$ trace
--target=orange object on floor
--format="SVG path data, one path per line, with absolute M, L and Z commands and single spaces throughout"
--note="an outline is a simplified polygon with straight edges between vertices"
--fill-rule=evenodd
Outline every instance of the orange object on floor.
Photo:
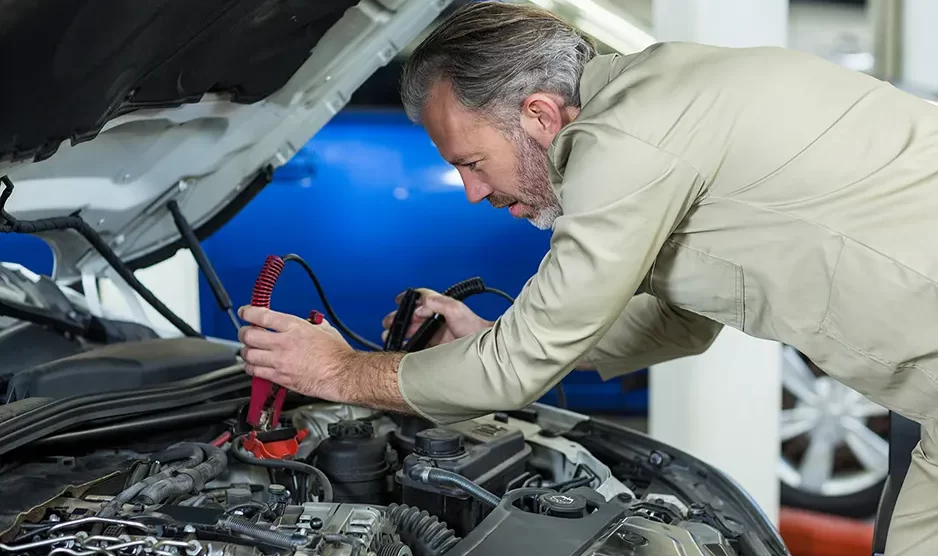
M 789 508 L 781 508 L 780 512 L 779 527 L 782 538 L 793 556 L 871 556 L 873 541 L 873 524 L 868 522 Z

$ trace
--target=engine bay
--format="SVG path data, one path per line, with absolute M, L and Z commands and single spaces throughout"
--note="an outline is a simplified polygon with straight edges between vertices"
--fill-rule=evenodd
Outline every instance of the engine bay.
M 0 552 L 28 556 L 43 554 L 134 556 L 255 556 L 264 555 L 455 556 L 491 554 L 536 554 L 540 556 L 752 556 L 774 554 L 729 499 L 721 498 L 705 474 L 661 451 L 638 452 L 626 459 L 611 437 L 593 430 L 584 434 L 543 424 L 555 408 L 515 414 L 497 414 L 440 428 L 418 417 L 387 414 L 350 406 L 320 403 L 298 407 L 284 416 L 284 425 L 261 439 L 228 427 L 190 431 L 185 440 L 156 445 L 154 437 L 132 450 L 123 445 L 66 456 L 48 455 L 7 465 L 0 473 Z M 688 484 L 709 495 L 703 504 Z M 609 450 L 604 462 L 594 455 Z

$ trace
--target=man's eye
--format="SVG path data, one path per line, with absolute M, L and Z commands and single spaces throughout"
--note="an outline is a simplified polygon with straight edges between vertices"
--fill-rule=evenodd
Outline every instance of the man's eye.
M 478 162 L 471 162 L 466 165 L 467 168 L 473 171 L 477 170 L 477 166 Z

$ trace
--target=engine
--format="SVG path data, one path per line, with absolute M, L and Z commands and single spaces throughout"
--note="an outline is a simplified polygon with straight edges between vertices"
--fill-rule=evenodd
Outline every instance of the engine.
M 77 556 L 258 556 L 262 555 L 457 556 L 504 554 L 536 554 L 540 556 L 743 556 L 703 508 L 684 504 L 680 498 L 635 475 L 635 481 L 613 471 L 576 442 L 549 433 L 534 423 L 500 414 L 440 428 L 416 418 L 382 415 L 342 405 L 299 409 L 292 417 L 297 447 L 291 458 L 260 458 L 239 436 L 210 442 L 181 442 L 147 454 L 138 454 L 117 473 L 107 473 L 102 464 L 98 479 L 59 489 L 60 494 L 37 506 L 19 508 L 14 526 L 0 529 L 0 552 L 28 556 L 46 554 Z

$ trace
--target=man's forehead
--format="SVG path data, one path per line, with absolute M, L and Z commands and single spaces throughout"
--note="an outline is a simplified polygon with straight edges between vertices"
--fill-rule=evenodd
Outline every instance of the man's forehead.
M 422 116 L 424 126 L 442 156 L 448 161 L 454 164 L 468 162 L 470 158 L 477 156 L 479 150 L 477 143 L 480 129 L 484 124 L 457 101 L 448 83 L 444 82 L 436 85 L 432 90 Z

